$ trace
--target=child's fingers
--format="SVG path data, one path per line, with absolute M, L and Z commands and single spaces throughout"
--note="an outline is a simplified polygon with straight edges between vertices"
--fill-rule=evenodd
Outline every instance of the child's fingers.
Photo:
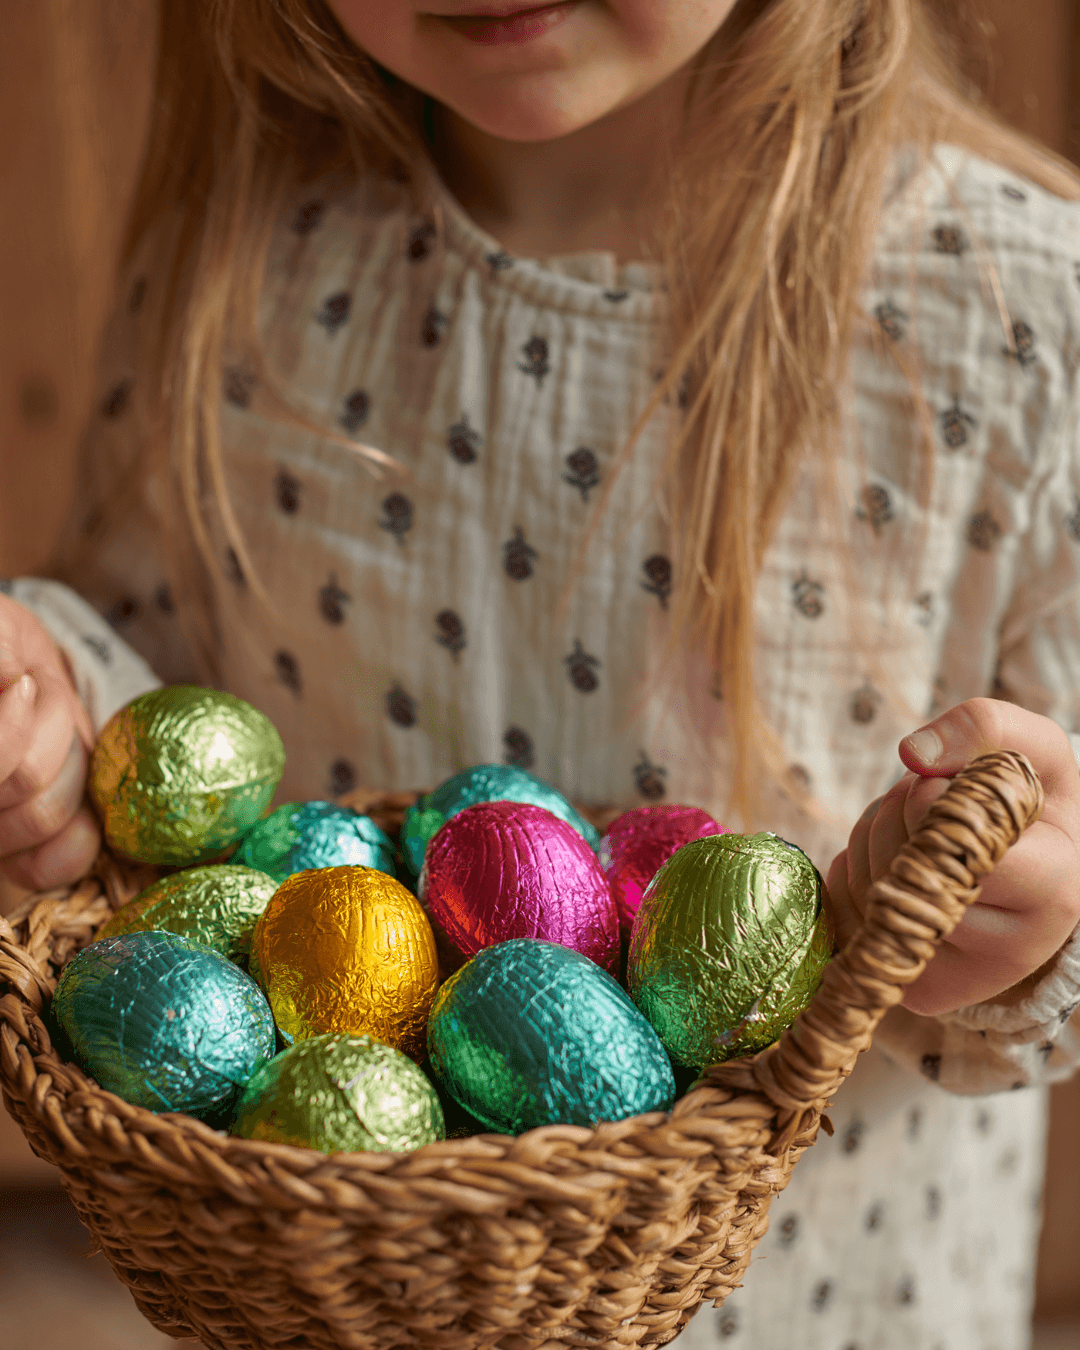
M 98 825 L 89 811 L 82 807 L 60 832 L 37 848 L 13 855 L 0 863 L 0 871 L 17 885 L 32 890 L 46 890 L 75 882 L 84 876 L 96 857 L 100 847 L 100 833 Z
M 68 753 L 52 783 L 34 797 L 0 812 L 0 858 L 38 847 L 62 830 L 78 810 L 84 796 L 87 758 L 85 749 L 78 736 L 71 736 Z
M 4 782 L 20 765 L 31 744 L 36 724 L 36 705 L 39 690 L 37 683 L 31 675 L 22 675 L 6 688 L 0 696 L 0 785 Z
M 0 811 L 28 800 L 45 790 L 56 777 L 69 753 L 73 737 L 77 735 L 73 714 L 74 701 L 59 678 L 46 676 L 39 683 L 40 692 L 33 713 L 34 721 L 29 742 L 16 766 L 0 783 Z

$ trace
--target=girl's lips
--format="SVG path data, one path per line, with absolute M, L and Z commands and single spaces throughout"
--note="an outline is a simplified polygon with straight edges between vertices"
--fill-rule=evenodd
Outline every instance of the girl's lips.
M 469 40 L 480 45 L 523 44 L 548 33 L 567 19 L 577 7 L 579 0 L 557 0 L 557 3 L 542 5 L 502 16 L 483 13 L 459 17 L 439 15 L 453 30 Z

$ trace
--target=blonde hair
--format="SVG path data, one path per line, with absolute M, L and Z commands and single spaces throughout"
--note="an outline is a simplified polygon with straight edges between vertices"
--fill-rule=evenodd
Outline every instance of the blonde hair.
M 745 819 L 752 819 L 760 769 L 779 775 L 783 760 L 755 708 L 753 594 L 763 555 L 801 466 L 835 457 L 835 393 L 862 313 L 860 304 L 888 166 L 897 147 L 947 141 L 980 153 L 1066 197 L 1078 197 L 1077 181 L 1064 162 L 1005 127 L 975 101 L 956 72 L 955 54 L 925 0 L 744 0 L 696 62 L 683 141 L 674 153 L 662 251 L 671 297 L 673 357 L 657 397 L 679 397 L 686 409 L 664 472 L 677 584 L 671 602 L 674 633 L 711 656 L 722 679 L 733 762 L 732 794 Z M 228 501 L 216 415 L 227 343 L 258 363 L 257 309 L 271 224 L 285 188 L 308 173 L 387 174 L 414 182 L 425 154 L 417 99 L 354 47 L 323 0 L 170 0 L 163 7 L 155 110 L 147 158 L 129 226 L 127 256 L 154 239 L 150 284 L 157 296 L 156 337 L 141 355 L 139 404 L 156 454 L 184 508 L 172 538 L 178 590 L 201 629 L 201 647 L 212 670 L 213 636 L 198 598 L 217 567 L 206 515 L 214 509 L 243 568 L 253 575 L 242 535 Z

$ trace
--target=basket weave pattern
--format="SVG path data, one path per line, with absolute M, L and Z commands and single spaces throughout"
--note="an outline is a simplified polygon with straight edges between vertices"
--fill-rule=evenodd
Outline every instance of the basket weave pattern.
M 0 1080 L 5 1102 L 37 1154 L 56 1165 L 79 1213 L 151 1322 L 174 1337 L 199 1336 L 210 1349 L 387 1350 L 410 1346 L 446 1350 L 561 1350 L 565 1347 L 657 1346 L 674 1338 L 703 1300 L 721 1301 L 739 1282 L 766 1224 L 769 1204 L 818 1130 L 829 1098 L 851 1070 L 885 1010 L 894 1005 L 974 899 L 981 881 L 1042 808 L 1041 786 L 1024 757 L 1003 752 L 979 760 L 955 780 L 872 892 L 862 930 L 833 962 L 811 1006 L 777 1044 L 755 1057 L 714 1068 L 673 1110 L 587 1128 L 550 1125 L 517 1138 L 489 1134 L 433 1144 L 410 1154 L 325 1154 L 227 1137 L 184 1115 L 157 1115 L 125 1103 L 56 1055 L 43 1020 L 61 968 L 114 911 L 153 877 L 105 855 L 75 888 L 34 897 L 0 924 Z M 393 828 L 411 797 L 368 794 L 354 804 Z

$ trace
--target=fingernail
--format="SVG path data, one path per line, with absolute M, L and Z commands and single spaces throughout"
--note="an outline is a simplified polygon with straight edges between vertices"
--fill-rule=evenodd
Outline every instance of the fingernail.
M 925 727 L 911 734 L 904 739 L 912 751 L 927 765 L 933 764 L 943 753 L 943 743 L 936 731 L 929 727 Z

